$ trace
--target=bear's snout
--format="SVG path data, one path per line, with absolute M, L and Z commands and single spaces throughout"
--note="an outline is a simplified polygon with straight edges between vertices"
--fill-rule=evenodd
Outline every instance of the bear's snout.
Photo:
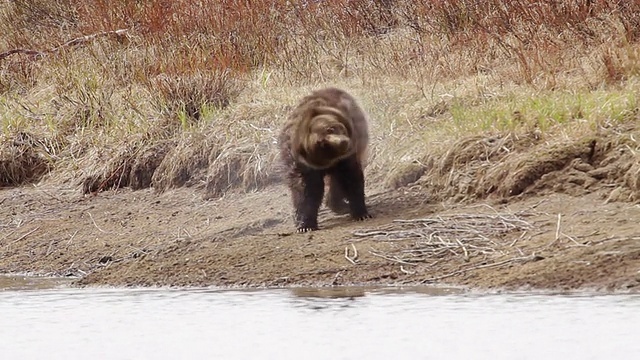
M 350 140 L 347 136 L 334 134 L 330 134 L 326 136 L 325 141 L 326 144 L 340 153 L 345 153 L 348 149 Z

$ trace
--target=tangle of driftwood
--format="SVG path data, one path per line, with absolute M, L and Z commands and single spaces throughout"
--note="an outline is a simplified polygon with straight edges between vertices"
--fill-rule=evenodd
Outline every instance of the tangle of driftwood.
M 408 220 L 396 220 L 391 224 L 374 229 L 354 231 L 353 235 L 357 238 L 368 238 L 376 241 L 394 244 L 391 251 L 384 252 L 373 248 L 368 252 L 373 255 L 403 265 L 416 265 L 420 263 L 426 263 L 430 266 L 434 265 L 443 259 L 452 256 L 461 258 L 466 262 L 475 257 L 483 257 L 498 252 L 505 246 L 498 240 L 504 235 L 511 232 L 522 232 L 521 238 L 534 227 L 515 214 L 500 214 L 496 212 L 492 214 L 459 214 Z M 489 266 L 498 266 L 526 258 L 521 256 L 507 261 L 494 264 Z
M 14 54 L 25 54 L 37 57 L 45 56 L 48 54 L 55 53 L 61 50 L 62 48 L 79 45 L 93 40 L 99 37 L 114 35 L 118 37 L 126 35 L 129 29 L 117 29 L 119 30 L 106 31 L 71 39 L 58 46 L 40 51 L 36 50 L 20 48 L 10 50 L 0 53 L 0 61 Z

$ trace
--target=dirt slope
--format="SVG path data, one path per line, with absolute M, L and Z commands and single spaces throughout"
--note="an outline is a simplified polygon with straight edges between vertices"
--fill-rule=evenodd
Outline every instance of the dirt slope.
M 197 187 L 180 188 L 159 194 L 150 189 L 135 190 L 121 189 L 83 195 L 78 186 L 68 187 L 28 186 L 0 189 L 0 272 L 28 272 L 79 277 L 78 285 L 154 286 L 274 286 L 370 284 L 422 284 L 443 283 L 480 288 L 590 289 L 636 291 L 640 288 L 640 208 L 637 204 L 638 161 L 626 142 L 598 137 L 595 144 L 583 139 L 558 149 L 545 144 L 520 146 L 516 143 L 498 158 L 465 155 L 461 149 L 451 160 L 442 156 L 440 165 L 433 160 L 409 182 L 395 185 L 395 189 L 368 183 L 368 201 L 375 218 L 363 223 L 321 210 L 320 231 L 307 234 L 294 234 L 287 188 L 277 183 L 255 193 L 229 192 L 223 197 L 206 201 Z M 487 139 L 475 139 L 485 144 Z

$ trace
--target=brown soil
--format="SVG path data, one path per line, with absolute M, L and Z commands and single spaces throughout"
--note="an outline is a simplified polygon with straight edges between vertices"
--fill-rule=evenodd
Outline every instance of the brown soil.
M 640 167 L 637 160 L 635 138 L 631 130 L 559 143 L 541 141 L 537 135 L 465 138 L 441 156 L 425 156 L 424 161 L 396 169 L 382 181 L 371 180 L 368 186 L 368 202 L 375 219 L 357 223 L 322 209 L 319 232 L 294 234 L 289 196 L 285 187 L 268 179 L 261 179 L 260 191 L 247 192 L 243 185 L 232 187 L 249 177 L 233 178 L 242 169 L 243 157 L 224 168 L 205 160 L 201 166 L 215 168 L 208 173 L 221 172 L 224 179 L 212 179 L 204 186 L 188 186 L 193 174 L 165 176 L 166 190 L 161 193 L 145 187 L 162 174 L 147 174 L 145 163 L 117 160 L 130 176 L 130 187 L 99 191 L 106 178 L 69 187 L 47 185 L 13 187 L 0 189 L 0 273 L 26 272 L 80 277 L 76 285 L 157 286 L 318 286 L 355 284 L 382 285 L 446 283 L 480 289 L 590 289 L 632 291 L 640 290 L 640 208 L 637 204 L 640 192 Z M 478 242 L 463 243 L 457 238 L 446 239 L 460 244 L 459 248 L 442 245 L 431 255 L 416 256 L 415 250 L 425 241 L 417 227 L 402 239 L 388 237 L 389 230 L 401 227 L 400 219 L 437 219 L 449 229 L 457 230 L 457 219 L 491 215 L 496 225 L 478 225 Z M 152 163 L 151 169 L 162 168 L 162 157 L 170 151 L 165 143 L 156 152 L 138 151 Z M 506 217 L 514 217 L 524 226 L 496 229 Z M 371 174 L 370 179 L 381 179 L 381 174 Z

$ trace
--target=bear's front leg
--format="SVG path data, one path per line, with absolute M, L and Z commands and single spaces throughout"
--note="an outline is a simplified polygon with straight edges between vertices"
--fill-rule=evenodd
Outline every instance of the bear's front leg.
M 372 218 L 367 209 L 365 202 L 365 193 L 364 188 L 365 183 L 363 171 L 355 156 L 353 156 L 338 163 L 335 169 L 334 175 L 341 186 L 349 203 L 350 213 L 353 219 L 360 221 L 365 219 Z
M 296 184 L 292 184 L 291 188 L 295 210 L 296 231 L 299 233 L 318 230 L 318 213 L 324 194 L 324 175 L 321 171 L 310 169 L 305 169 L 299 172 L 299 180 Z
M 329 193 L 327 195 L 326 206 L 336 214 L 341 215 L 349 213 L 350 209 L 348 203 L 344 200 L 346 200 L 346 196 L 341 183 L 337 177 L 333 175 L 330 175 Z

